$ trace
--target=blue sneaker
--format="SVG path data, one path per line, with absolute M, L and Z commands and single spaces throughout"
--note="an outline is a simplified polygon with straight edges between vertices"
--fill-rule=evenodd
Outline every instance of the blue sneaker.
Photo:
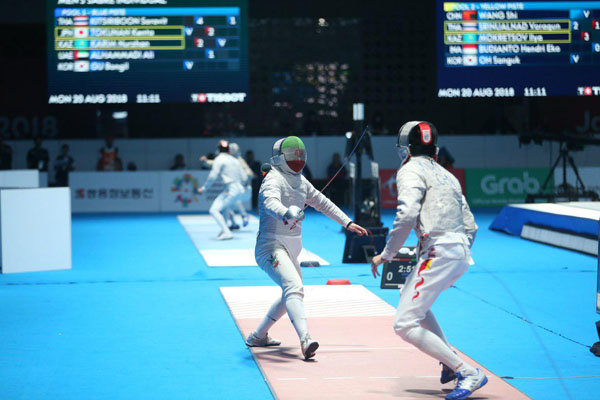
M 483 373 L 480 369 L 477 369 L 477 374 L 463 376 L 460 372 L 456 372 L 456 377 L 458 381 L 456 388 L 452 392 L 445 396 L 445 400 L 461 400 L 466 399 L 470 397 L 474 391 L 484 386 L 488 381 L 487 377 Z
M 243 227 L 246 227 L 249 223 L 249 217 L 247 216 L 242 216 Z
M 440 380 L 441 384 L 445 384 L 452 381 L 456 379 L 456 376 L 454 371 L 444 364 L 440 363 L 441 366 L 442 364 L 442 370 Z

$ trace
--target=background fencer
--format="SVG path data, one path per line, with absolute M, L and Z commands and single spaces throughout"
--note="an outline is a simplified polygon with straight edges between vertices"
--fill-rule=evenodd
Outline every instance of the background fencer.
M 402 290 L 394 324 L 395 332 L 405 340 L 442 363 L 442 384 L 457 378 L 456 388 L 445 397 L 449 400 L 465 399 L 488 382 L 482 371 L 473 367 L 457 356 L 451 347 L 430 308 L 439 295 L 465 273 L 472 262 L 470 250 L 477 230 L 474 218 L 462 193 L 458 180 L 436 162 L 437 150 L 437 130 L 430 122 L 412 121 L 403 125 L 399 131 L 397 147 L 401 160 L 401 166 L 397 173 L 398 204 L 396 217 L 384 251 L 372 259 L 372 271 L 375 278 L 379 274 L 376 266 L 395 257 L 413 227 L 419 239 L 418 248 L 419 259 L 416 267 L 408 277 Z
M 239 225 L 235 222 L 234 215 L 236 211 L 239 213 L 242 219 L 242 226 L 246 227 L 249 222 L 248 214 L 244 205 L 244 202 L 250 202 L 252 194 L 251 182 L 255 175 L 251 168 L 248 165 L 241 155 L 240 148 L 237 143 L 229 143 L 229 153 L 238 160 L 245 174 L 245 179 L 242 183 L 244 190 L 243 194 L 234 202 L 231 205 L 224 213 L 230 224 L 228 229 L 232 230 L 239 229 Z
M 282 295 L 273 304 L 255 331 L 247 337 L 246 342 L 249 346 L 278 346 L 280 342 L 269 337 L 268 332 L 271 326 L 287 312 L 300 340 L 302 354 L 306 360 L 314 356 L 319 344 L 310 337 L 307 326 L 303 300 L 304 293 L 301 272 L 298 257 L 302 249 L 301 231 L 305 205 L 309 205 L 326 215 L 346 228 L 362 236 L 367 234 L 366 230 L 353 222 L 347 215 L 308 182 L 301 173 L 306 163 L 307 156 L 305 146 L 300 138 L 293 136 L 278 140 L 274 145 L 270 163 L 272 167 L 263 180 L 259 193 L 259 203 L 260 225 L 255 251 L 256 260 L 261 269 L 267 273 L 272 280 L 282 288 Z
M 218 144 L 218 154 L 215 158 L 212 164 L 211 170 L 206 181 L 203 186 L 197 190 L 200 195 L 207 190 L 220 178 L 224 184 L 224 189 L 215 199 L 210 207 L 209 212 L 221 229 L 216 239 L 223 240 L 234 238 L 226 223 L 222 212 L 240 199 L 244 192 L 242 184 L 246 179 L 246 175 L 237 159 L 229 154 L 229 143 L 222 139 Z

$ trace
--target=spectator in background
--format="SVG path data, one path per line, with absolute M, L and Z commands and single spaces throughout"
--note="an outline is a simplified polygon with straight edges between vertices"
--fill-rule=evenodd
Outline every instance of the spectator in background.
M 112 136 L 107 136 L 105 140 L 105 146 L 99 150 L 100 154 L 100 157 L 98 161 L 97 168 L 98 171 L 122 171 L 123 167 L 122 160 L 118 156 L 118 148 L 114 146 L 114 140 Z
M 441 147 L 438 153 L 437 159 L 439 164 L 445 168 L 446 169 L 452 169 L 454 168 L 453 164 L 455 160 L 450 153 L 445 147 Z
M 199 160 L 200 162 L 200 169 L 205 170 L 209 170 L 212 168 L 212 164 L 215 158 L 215 156 L 213 153 L 209 153 L 209 154 L 201 156 Z
M 48 171 L 49 155 L 48 151 L 42 147 L 42 141 L 41 137 L 36 137 L 34 140 L 34 147 L 28 151 L 26 159 L 27 159 L 27 169 L 37 169 L 40 171 Z
M 174 163 L 170 168 L 170 170 L 185 170 L 186 166 L 183 154 L 179 153 L 177 154 L 176 154 L 174 159 Z
M 12 148 L 6 144 L 4 142 L 2 138 L 0 138 L 0 170 L 5 170 L 12 169 Z
M 69 146 L 65 143 L 61 148 L 61 152 L 56 159 L 54 167 L 55 171 L 55 185 L 59 187 L 65 187 L 69 186 L 69 172 L 74 170 L 74 160 L 69 154 Z
M 260 161 L 255 160 L 253 150 L 248 150 L 245 154 L 245 160 L 247 164 L 254 174 L 251 185 L 252 185 L 252 205 L 253 209 L 256 209 L 258 204 L 258 194 L 262 178 L 261 164 Z
M 137 171 L 137 164 L 136 166 L 135 162 L 129 162 L 127 165 L 127 171 Z
M 344 167 L 333 180 L 329 187 L 329 198 L 336 204 L 342 204 L 345 202 L 346 180 L 347 172 Z M 327 172 L 328 180 L 331 180 L 342 165 L 341 161 L 341 157 L 339 153 L 334 153 L 332 158 L 332 162 L 328 165 Z

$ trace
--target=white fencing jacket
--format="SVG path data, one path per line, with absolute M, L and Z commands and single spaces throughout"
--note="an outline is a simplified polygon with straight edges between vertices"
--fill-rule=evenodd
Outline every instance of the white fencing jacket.
M 462 193 L 459 182 L 453 175 L 431 158 L 426 156 L 417 156 L 412 158 L 398 170 L 396 178 L 398 193 L 398 203 L 396 217 L 385 248 L 381 255 L 383 259 L 388 260 L 393 259 L 402 246 L 413 228 L 418 236 L 420 249 L 425 249 L 435 244 L 450 243 L 462 243 L 470 247 L 474 240 L 477 229 L 474 218 Z
M 236 158 L 227 153 L 222 152 L 217 155 L 212 163 L 212 167 L 208 177 L 203 186 L 205 190 L 209 189 L 215 182 L 219 177 L 227 187 L 228 186 L 233 183 L 237 183 L 241 185 L 247 180 L 247 176 L 239 162 Z
M 259 239 L 301 238 L 302 221 L 295 223 L 291 221 L 284 225 L 283 217 L 289 207 L 293 205 L 303 209 L 306 203 L 343 226 L 347 226 L 351 220 L 347 215 L 325 196 L 314 188 L 312 184 L 303 176 L 284 172 L 277 167 L 273 167 L 263 180 L 259 193 L 259 212 L 260 216 Z

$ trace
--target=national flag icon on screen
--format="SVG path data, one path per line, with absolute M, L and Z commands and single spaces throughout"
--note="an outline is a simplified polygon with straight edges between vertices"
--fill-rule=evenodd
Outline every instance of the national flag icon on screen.
M 207 97 L 205 93 L 200 93 L 199 95 L 198 93 L 197 101 L 201 103 L 203 103 L 207 101 Z
M 88 26 L 89 24 L 89 17 L 87 16 L 77 16 L 73 17 L 73 25 L 76 26 Z
M 477 22 L 462 22 L 462 31 L 465 32 L 477 32 L 478 28 L 478 26 Z
M 87 38 L 89 35 L 89 28 L 87 27 L 76 27 L 74 30 L 74 37 L 77 38 Z
M 83 40 L 79 39 L 81 40 L 75 40 L 74 43 L 74 47 L 80 49 L 90 48 L 89 47 L 89 40 Z
M 463 55 L 463 65 L 466 66 L 477 66 L 478 64 L 477 55 L 467 54 L 468 55 Z
M 462 46 L 464 55 L 477 55 L 478 53 L 478 46 L 473 44 L 468 44 L 470 45 L 464 45 Z
M 592 95 L 592 88 L 590 87 L 585 87 L 584 90 L 584 94 L 588 96 Z
M 74 59 L 77 60 L 85 59 L 89 59 L 89 52 L 87 51 L 75 51 L 74 54 Z
M 74 62 L 74 71 L 77 72 L 89 72 L 89 61 L 78 61 Z
M 467 34 L 463 34 L 462 41 L 464 43 L 471 44 L 471 43 L 473 44 L 477 42 L 477 36 L 476 34 L 468 33 Z
M 462 18 L 464 21 L 477 20 L 477 11 L 473 10 L 465 10 L 467 11 L 462 11 Z

